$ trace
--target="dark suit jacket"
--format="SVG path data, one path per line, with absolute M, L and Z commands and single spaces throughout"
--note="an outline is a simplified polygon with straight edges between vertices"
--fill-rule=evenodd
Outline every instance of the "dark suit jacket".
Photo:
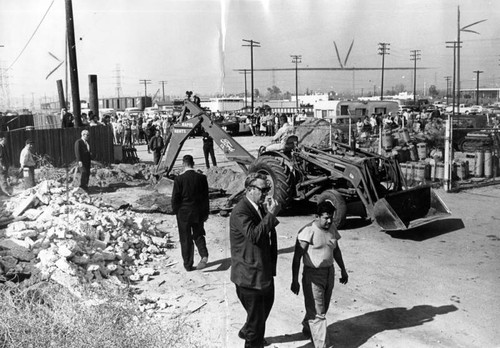
M 75 146 L 74 147 L 76 160 L 82 162 L 83 166 L 89 168 L 91 164 L 91 154 L 86 145 L 84 141 L 80 138 L 75 142 Z
M 279 222 L 275 215 L 267 213 L 262 220 L 246 196 L 233 208 L 230 218 L 231 269 L 231 281 L 237 285 L 243 287 L 255 289 L 264 289 L 271 285 L 273 278 L 276 274 L 277 252 L 277 241 L 275 227 Z
M 5 146 L 6 145 L 0 145 L 0 171 L 2 171 L 2 166 L 8 168 L 10 164 L 10 161 L 7 150 Z
M 182 221 L 204 222 L 208 218 L 209 212 L 209 203 L 208 184 L 206 176 L 193 170 L 188 170 L 174 179 L 171 203 L 173 211 Z

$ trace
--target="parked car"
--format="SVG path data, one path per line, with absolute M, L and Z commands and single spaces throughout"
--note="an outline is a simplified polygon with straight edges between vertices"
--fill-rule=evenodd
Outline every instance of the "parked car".
M 482 106 L 480 105 L 474 105 L 470 107 L 470 113 L 472 114 L 476 114 L 483 113 L 484 110 Z
M 138 108 L 132 107 L 130 108 L 126 108 L 124 113 L 124 117 L 135 119 L 139 117 L 142 113 L 142 110 Z

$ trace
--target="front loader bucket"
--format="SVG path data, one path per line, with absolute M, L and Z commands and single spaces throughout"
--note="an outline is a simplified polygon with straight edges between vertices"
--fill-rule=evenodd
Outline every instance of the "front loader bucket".
M 399 230 L 405 230 L 416 226 L 442 217 L 451 214 L 451 212 L 440 198 L 432 189 L 430 186 L 421 186 L 389 194 L 375 203 L 373 214 L 376 221 L 381 228 L 388 231 Z M 418 222 L 409 224 L 418 219 L 423 219 Z

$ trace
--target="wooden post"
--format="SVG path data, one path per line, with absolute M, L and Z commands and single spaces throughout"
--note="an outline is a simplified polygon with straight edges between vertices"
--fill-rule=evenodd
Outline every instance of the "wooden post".
M 72 0 L 65 0 L 66 18 L 67 41 L 68 49 L 68 54 L 70 70 L 71 89 L 72 95 L 72 107 L 74 119 L 74 124 L 75 128 L 81 127 L 81 110 L 79 90 L 77 63 L 76 47 L 74 31 L 74 22 L 72 6 Z
M 89 107 L 92 111 L 95 116 L 99 119 L 98 91 L 97 76 L 98 75 L 88 75 L 89 87 Z
M 451 190 L 452 170 L 453 163 L 452 154 L 451 147 L 452 149 L 451 138 L 451 115 L 448 115 L 448 119 L 446 120 L 445 127 L 445 134 L 444 169 L 444 190 L 447 192 Z
M 57 83 L 58 97 L 59 97 L 60 109 L 64 108 L 66 109 L 67 107 L 64 92 L 62 80 L 57 80 L 56 83 Z

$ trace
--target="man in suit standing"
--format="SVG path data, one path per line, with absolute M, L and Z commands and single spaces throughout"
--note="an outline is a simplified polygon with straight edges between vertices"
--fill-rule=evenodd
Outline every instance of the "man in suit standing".
M 173 187 L 171 203 L 173 211 L 176 215 L 181 246 L 181 251 L 184 263 L 184 267 L 188 271 L 194 270 L 193 266 L 194 262 L 194 248 L 193 241 L 196 244 L 201 260 L 195 269 L 201 270 L 207 266 L 208 258 L 208 251 L 206 245 L 204 223 L 208 218 L 209 214 L 209 203 L 208 184 L 206 176 L 194 170 L 194 161 L 192 155 L 184 155 L 183 162 L 184 169 L 183 173 L 175 178 Z
M 236 286 L 236 293 L 247 313 L 246 321 L 238 334 L 240 338 L 245 339 L 245 348 L 263 347 L 266 343 L 264 339 L 265 329 L 265 324 L 274 302 L 274 278 L 276 274 L 277 252 L 277 240 L 275 227 L 279 222 L 276 217 L 281 208 L 271 196 L 266 199 L 269 188 L 266 176 L 259 173 L 250 173 L 245 181 L 245 195 L 234 208 L 230 217 L 231 273 L 231 280 Z
M 76 159 L 78 161 L 78 165 L 80 169 L 81 176 L 80 183 L 79 187 L 86 191 L 88 190 L 88 184 L 90 175 L 91 159 L 91 155 L 89 141 L 89 131 L 85 129 L 81 133 L 81 138 L 76 141 L 74 147 Z

